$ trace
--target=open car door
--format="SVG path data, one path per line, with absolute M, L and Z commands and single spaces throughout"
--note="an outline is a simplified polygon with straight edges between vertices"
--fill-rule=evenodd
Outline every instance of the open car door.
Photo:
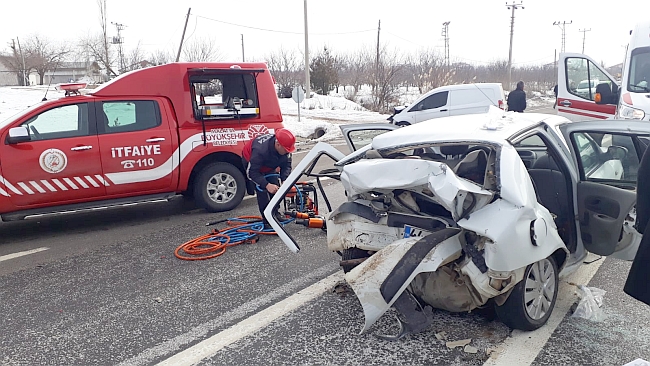
M 371 142 L 373 138 L 381 134 L 402 127 L 391 124 L 383 123 L 369 123 L 367 124 L 358 124 L 344 125 L 340 126 L 343 136 L 346 141 L 349 148 L 350 148 L 350 152 L 354 152 L 367 145 Z
M 595 254 L 629 260 L 633 260 L 642 236 L 634 229 L 637 173 L 640 161 L 646 147 L 644 141 L 650 134 L 650 125 L 645 122 L 613 121 L 592 121 L 566 124 L 560 127 L 565 138 L 572 152 L 577 180 L 574 189 L 574 208 L 578 214 L 578 234 L 586 250 Z
M 593 60 L 586 55 L 574 53 L 560 53 L 558 65 L 558 77 L 557 114 L 565 117 L 573 121 L 579 121 L 605 119 L 613 119 L 616 112 L 616 104 L 595 104 L 597 88 L 606 100 L 618 99 L 612 97 L 618 93 L 618 85 L 613 77 Z M 609 95 L 604 91 L 609 90 Z
M 313 171 L 317 163 L 322 157 L 326 156 L 335 163 L 341 161 L 346 155 L 327 143 L 319 142 L 307 154 L 293 170 L 289 176 L 282 184 L 277 193 L 273 196 L 264 212 L 264 216 L 271 225 L 280 238 L 291 251 L 298 252 L 300 248 L 297 242 L 286 232 L 281 224 L 276 221 L 272 213 L 272 208 L 279 204 L 292 187 L 304 176 L 310 177 L 318 179 L 321 177 L 333 177 L 337 174 L 317 172 Z M 352 153 L 348 155 L 349 158 L 354 155 L 364 154 L 359 149 L 367 150 L 372 139 L 378 135 L 401 127 L 385 123 L 378 123 L 374 124 L 365 124 L 347 125 L 341 126 L 342 133 Z

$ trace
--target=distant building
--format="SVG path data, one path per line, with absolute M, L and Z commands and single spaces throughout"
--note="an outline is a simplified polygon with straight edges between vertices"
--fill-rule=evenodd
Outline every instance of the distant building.
M 10 57 L 5 55 L 0 55 L 0 86 L 15 86 L 19 85 L 18 78 L 18 73 L 12 70 L 9 66 L 10 65 L 9 61 Z
M 43 79 L 43 84 L 57 84 L 77 81 L 82 79 L 85 81 L 91 81 L 94 83 L 100 83 L 105 81 L 105 77 L 101 72 L 99 65 L 95 62 L 62 62 L 55 70 L 47 71 L 46 72 Z M 38 75 L 31 74 L 32 84 L 36 84 L 40 81 Z
M 623 65 L 621 62 L 620 64 L 614 65 L 606 68 L 607 73 L 608 72 L 618 80 L 616 81 L 620 81 L 622 77 L 622 71 Z

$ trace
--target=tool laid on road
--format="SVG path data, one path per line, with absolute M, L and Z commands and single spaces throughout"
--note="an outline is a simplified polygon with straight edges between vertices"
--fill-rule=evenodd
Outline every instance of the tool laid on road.
M 227 227 L 223 229 L 214 229 L 209 233 L 188 241 L 177 247 L 174 253 L 177 258 L 184 260 L 203 260 L 217 257 L 222 255 L 226 252 L 226 248 L 241 244 L 254 244 L 258 242 L 261 235 L 273 235 L 277 233 L 272 229 L 265 229 L 262 217 L 258 216 L 241 216 L 237 217 L 219 220 L 207 223 L 208 226 L 226 223 Z M 297 182 L 286 195 L 284 201 L 284 220 L 279 222 L 283 226 L 293 221 L 308 228 L 319 228 L 326 231 L 325 218 L 319 215 L 318 208 L 318 200 L 316 188 L 312 182 Z

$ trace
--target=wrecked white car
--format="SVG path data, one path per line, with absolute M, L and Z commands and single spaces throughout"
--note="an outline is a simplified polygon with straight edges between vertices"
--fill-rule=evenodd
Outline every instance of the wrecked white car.
M 650 141 L 650 124 L 627 121 L 570 122 L 563 117 L 540 114 L 523 114 L 499 111 L 481 114 L 446 117 L 402 128 L 384 124 L 343 126 L 343 133 L 354 153 L 346 156 L 326 143 L 318 143 L 301 162 L 276 194 L 269 207 L 273 207 L 303 174 L 318 177 L 325 175 L 340 179 L 348 200 L 327 216 L 327 246 L 342 255 L 341 265 L 346 273 L 345 278 L 361 302 L 365 317 L 364 333 L 392 306 L 395 310 L 402 330 L 395 338 L 427 328 L 432 322 L 431 307 L 460 313 L 493 305 L 500 319 L 513 329 L 534 330 L 545 324 L 554 307 L 558 291 L 558 279 L 576 270 L 589 252 L 629 260 L 634 258 L 641 236 L 634 228 L 636 174 L 640 159 Z M 288 248 L 298 252 L 299 246 L 273 218 L 269 211 L 264 213 Z M 336 172 L 314 173 L 315 161 L 325 155 L 335 159 Z

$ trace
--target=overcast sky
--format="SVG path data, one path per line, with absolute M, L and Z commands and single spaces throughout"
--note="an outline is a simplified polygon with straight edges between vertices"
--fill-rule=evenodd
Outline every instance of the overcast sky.
M 349 53 L 362 47 L 375 48 L 378 23 L 381 19 L 380 42 L 405 53 L 413 53 L 420 49 L 433 48 L 443 54 L 442 22 L 449 21 L 450 59 L 477 64 L 508 59 L 511 11 L 507 10 L 505 1 L 481 0 L 438 1 L 430 0 L 307 0 L 310 51 L 312 55 L 326 45 L 336 53 Z M 280 48 L 304 50 L 303 0 L 246 0 L 242 1 L 196 0 L 174 1 L 132 0 L 108 0 L 108 21 L 123 24 L 124 47 L 127 51 L 139 44 L 149 54 L 158 48 L 176 55 L 188 7 L 191 11 L 186 34 L 186 42 L 198 38 L 211 39 L 218 44 L 222 62 L 242 60 L 241 38 L 243 33 L 245 61 L 262 60 L 263 56 Z M 523 0 L 523 8 L 515 11 L 513 58 L 514 65 L 550 63 L 554 60 L 554 51 L 560 52 L 562 41 L 562 29 L 553 22 L 573 21 L 566 25 L 566 52 L 582 52 L 583 29 L 592 29 L 586 33 L 585 53 L 608 66 L 622 62 L 630 30 L 637 21 L 650 18 L 650 0 L 587 1 L 579 0 Z M 18 1 L 2 0 L 0 7 L 0 50 L 8 51 L 7 44 L 14 38 L 26 39 L 36 33 L 54 42 L 77 43 L 80 38 L 90 33 L 99 33 L 99 12 L 96 0 L 34 0 Z M 111 25 L 109 36 L 116 35 L 115 27 Z

